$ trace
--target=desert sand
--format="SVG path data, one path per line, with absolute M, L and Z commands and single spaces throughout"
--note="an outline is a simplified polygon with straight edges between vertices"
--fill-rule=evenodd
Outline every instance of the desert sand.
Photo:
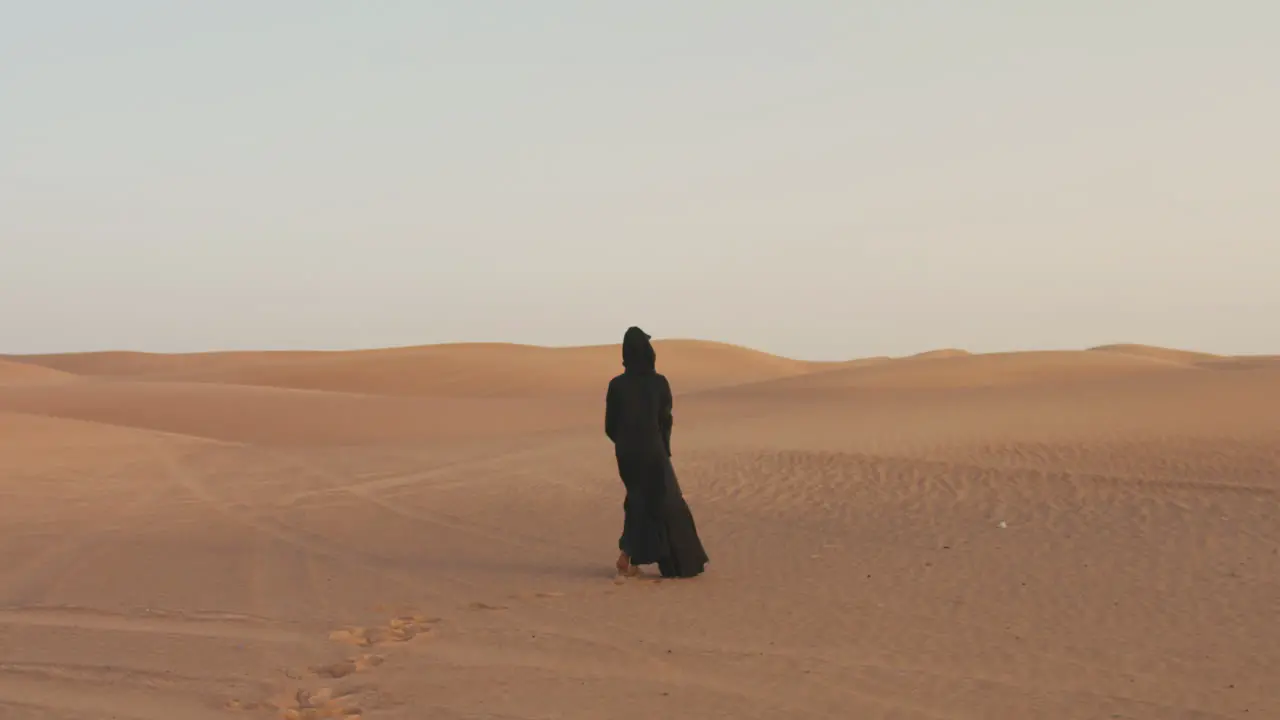
M 0 357 L 0 718 L 183 720 L 294 718 L 438 719 L 827 718 L 916 720 L 1280 718 L 1280 359 L 1225 357 L 1128 345 L 1067 352 L 970 354 L 957 350 L 837 363 L 807 363 L 714 342 L 657 342 L 659 367 L 676 389 L 674 461 L 712 561 L 706 575 L 682 582 L 613 576 L 623 492 L 602 427 L 604 383 L 620 369 L 618 346 L 571 348 L 468 344 L 351 352 L 103 353 Z

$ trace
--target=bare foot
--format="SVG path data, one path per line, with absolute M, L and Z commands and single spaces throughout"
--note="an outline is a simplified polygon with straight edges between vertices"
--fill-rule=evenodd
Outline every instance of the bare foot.
M 639 569 L 631 564 L 629 556 L 625 552 L 620 554 L 617 560 L 616 565 L 617 570 L 620 575 L 634 575 Z

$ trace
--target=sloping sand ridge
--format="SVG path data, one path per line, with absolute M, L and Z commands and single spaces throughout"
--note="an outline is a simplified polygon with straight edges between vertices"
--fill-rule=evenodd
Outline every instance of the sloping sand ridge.
M 35 364 L 7 361 L 0 358 L 0 387 L 56 384 L 75 380 L 76 376 L 72 374 Z
M 1280 718 L 1280 362 L 1130 346 L 989 355 L 948 352 L 843 363 L 806 363 L 716 342 L 659 342 L 659 366 L 676 389 L 675 464 L 712 560 L 707 575 L 687 582 L 612 578 L 623 493 L 602 428 L 604 382 L 619 369 L 617 346 L 558 349 L 484 343 L 328 353 L 86 354 L 0 357 L 0 718 L 614 718 L 889 718 L 911 720 L 1031 718 Z

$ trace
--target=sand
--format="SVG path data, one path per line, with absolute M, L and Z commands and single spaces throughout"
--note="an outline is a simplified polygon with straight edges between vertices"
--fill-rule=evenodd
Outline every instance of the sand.
M 707 575 L 686 582 L 613 577 L 622 496 L 601 420 L 604 383 L 618 368 L 618 349 L 456 345 L 335 353 L 88 354 L 0 358 L 0 719 L 428 718 L 450 719 L 835 718 L 914 720 L 1280 718 L 1280 362 L 1131 346 L 987 355 L 953 351 L 840 363 L 806 363 L 713 342 L 659 342 L 659 364 L 676 389 L 675 463 L 712 560 Z
M 40 365 L 9 361 L 0 358 L 0 387 L 58 384 L 73 381 L 77 379 L 76 375 Z

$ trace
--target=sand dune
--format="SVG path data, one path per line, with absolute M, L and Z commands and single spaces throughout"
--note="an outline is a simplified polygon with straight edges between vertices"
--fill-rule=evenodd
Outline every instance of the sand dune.
M 77 378 L 72 374 L 37 365 L 0 359 L 0 386 L 18 386 L 55 384 L 72 381 Z
M 966 357 L 973 354 L 963 349 L 951 348 L 943 348 L 942 349 L 932 350 L 916 354 L 908 357 L 916 359 L 940 359 Z
M 81 375 L 264 386 L 387 395 L 486 396 L 598 393 L 610 377 L 620 371 L 617 345 L 559 348 L 492 343 L 472 343 L 347 352 L 248 352 L 177 355 L 130 353 L 98 353 L 23 357 L 25 362 Z M 800 374 L 831 365 L 793 360 L 723 343 L 673 340 L 655 342 L 665 373 L 683 389 L 702 389 Z
M 1221 357 L 1211 354 L 1136 344 L 1115 344 L 1094 347 L 1090 350 L 1096 352 L 1109 352 L 1182 364 L 1192 364 L 1219 359 Z
M 515 434 L 546 432 L 582 419 L 588 405 L 594 421 L 600 403 L 565 397 L 553 404 L 502 398 L 433 398 L 428 400 L 244 385 L 217 385 L 205 382 L 117 381 L 66 388 L 16 389 L 0 396 L 0 408 L 225 441 L 263 444 L 404 442 L 415 439 L 457 438 L 494 433 Z
M 1275 357 L 1226 357 L 1129 345 L 1068 352 L 977 354 L 953 352 L 811 364 L 717 343 L 668 341 L 658 345 L 660 367 L 676 385 L 675 463 L 712 559 L 708 574 L 693 581 L 615 580 L 611 573 L 623 497 L 601 423 L 603 383 L 618 369 L 618 347 L 554 348 L 484 344 L 329 353 L 87 354 L 0 359 L 0 719 L 314 718 L 891 718 L 905 720 L 1279 718 L 1280 525 L 1280 364 Z
M 281 351 L 263 352 L 249 351 L 172 354 L 119 351 L 10 356 L 12 360 L 83 376 L 98 377 L 139 377 L 169 373 L 206 371 L 228 366 L 234 367 L 261 362 L 304 358 L 316 353 Z
M 1201 361 L 1196 364 L 1205 369 L 1231 370 L 1251 370 L 1273 368 L 1280 368 L 1280 355 L 1258 355 L 1254 356 L 1221 357 Z
M 1197 366 L 1137 354 L 1073 351 L 1042 351 L 986 354 L 950 353 L 917 355 L 904 358 L 849 365 L 828 370 L 822 370 L 753 384 L 749 388 L 756 391 L 829 390 L 844 388 L 929 389 L 1082 382 L 1162 372 L 1195 370 Z

